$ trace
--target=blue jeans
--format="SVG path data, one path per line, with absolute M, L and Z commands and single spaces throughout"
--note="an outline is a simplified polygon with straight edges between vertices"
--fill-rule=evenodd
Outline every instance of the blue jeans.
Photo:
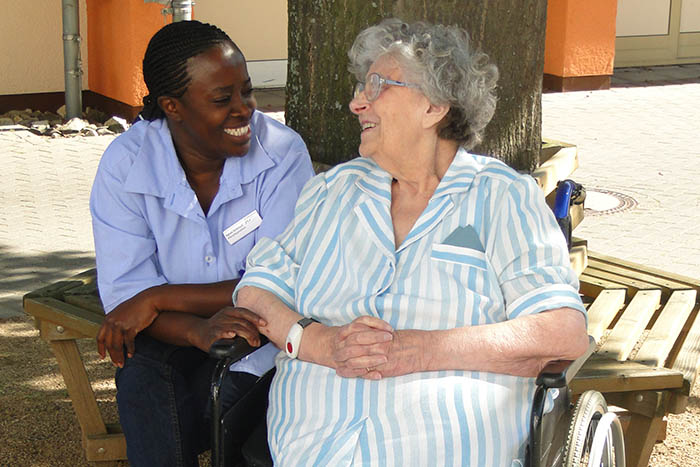
M 126 359 L 124 367 L 116 370 L 117 401 L 120 420 L 127 441 L 127 456 L 132 467 L 174 466 L 181 467 L 198 466 L 198 454 L 209 448 L 211 432 L 209 389 L 216 360 L 209 358 L 207 354 L 195 348 L 170 345 L 140 333 L 135 340 L 136 351 L 133 357 Z M 224 410 L 229 407 L 252 387 L 257 377 L 249 373 L 229 372 L 221 390 L 221 398 Z

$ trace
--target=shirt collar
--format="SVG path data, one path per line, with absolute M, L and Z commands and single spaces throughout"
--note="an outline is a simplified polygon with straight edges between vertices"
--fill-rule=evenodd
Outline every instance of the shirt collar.
M 179 192 L 184 188 L 191 190 L 182 167 L 177 157 L 166 119 L 160 119 L 144 124 L 148 125 L 143 135 L 142 143 L 126 179 L 125 189 L 130 192 L 147 194 L 163 198 L 167 198 Z M 242 192 L 241 185 L 252 182 L 259 174 L 275 165 L 274 160 L 264 146 L 265 123 L 263 115 L 256 111 L 251 119 L 251 146 L 246 156 L 226 158 L 220 181 L 220 188 L 216 198 L 220 198 L 218 204 L 241 196 Z
M 473 155 L 469 153 L 464 149 L 460 147 L 448 169 L 436 189 L 431 199 L 435 199 L 447 195 L 467 191 L 471 185 L 479 169 L 478 164 Z
M 431 199 L 435 199 L 447 195 L 460 192 L 465 192 L 471 185 L 479 169 L 479 165 L 472 154 L 460 147 L 433 195 Z M 379 166 L 372 159 L 366 158 L 369 170 L 356 181 L 357 186 L 369 195 L 389 205 L 391 201 L 391 175 Z

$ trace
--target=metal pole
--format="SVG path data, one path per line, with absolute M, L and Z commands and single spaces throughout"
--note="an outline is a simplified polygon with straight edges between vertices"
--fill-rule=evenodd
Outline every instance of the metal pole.
M 193 1 L 189 0 L 172 0 L 172 22 L 184 21 L 188 21 L 192 19 L 192 9 Z
M 79 19 L 78 8 L 78 0 L 62 0 L 63 39 L 65 83 L 66 118 L 82 117 L 82 74 L 80 52 Z

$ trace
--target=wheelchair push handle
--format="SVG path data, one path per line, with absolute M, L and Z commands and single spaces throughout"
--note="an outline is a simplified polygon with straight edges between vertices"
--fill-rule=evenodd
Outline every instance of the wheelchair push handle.
M 582 204 L 585 199 L 585 188 L 581 185 L 569 179 L 558 182 L 554 204 L 552 209 L 555 217 L 565 237 L 569 249 L 571 248 L 572 236 L 572 224 L 570 212 L 570 207 L 575 204 Z
M 260 337 L 260 347 L 252 347 L 244 338 L 237 336 L 231 339 L 220 339 L 213 343 L 209 351 L 210 356 L 216 359 L 228 359 L 232 361 L 237 361 L 263 346 L 269 342 L 267 338 L 262 334 Z

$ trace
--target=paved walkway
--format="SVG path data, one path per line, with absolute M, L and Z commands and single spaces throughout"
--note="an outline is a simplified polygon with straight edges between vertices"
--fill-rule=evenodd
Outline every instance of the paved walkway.
M 684 78 L 687 84 L 651 85 L 632 73 L 626 76 L 627 80 L 638 78 L 634 86 L 601 91 L 545 94 L 543 98 L 543 133 L 545 137 L 576 144 L 579 148 L 580 166 L 573 177 L 593 191 L 618 193 L 634 199 L 636 206 L 625 211 L 606 215 L 588 215 L 574 234 L 589 240 L 591 249 L 678 273 L 700 278 L 700 137 L 700 83 Z M 21 296 L 28 291 L 93 266 L 94 254 L 88 205 L 89 191 L 101 153 L 113 138 L 109 136 L 51 139 L 24 132 L 0 131 L 0 158 L 3 175 L 0 194 L 0 318 L 21 314 Z M 613 80 L 615 86 L 630 85 L 620 80 Z

